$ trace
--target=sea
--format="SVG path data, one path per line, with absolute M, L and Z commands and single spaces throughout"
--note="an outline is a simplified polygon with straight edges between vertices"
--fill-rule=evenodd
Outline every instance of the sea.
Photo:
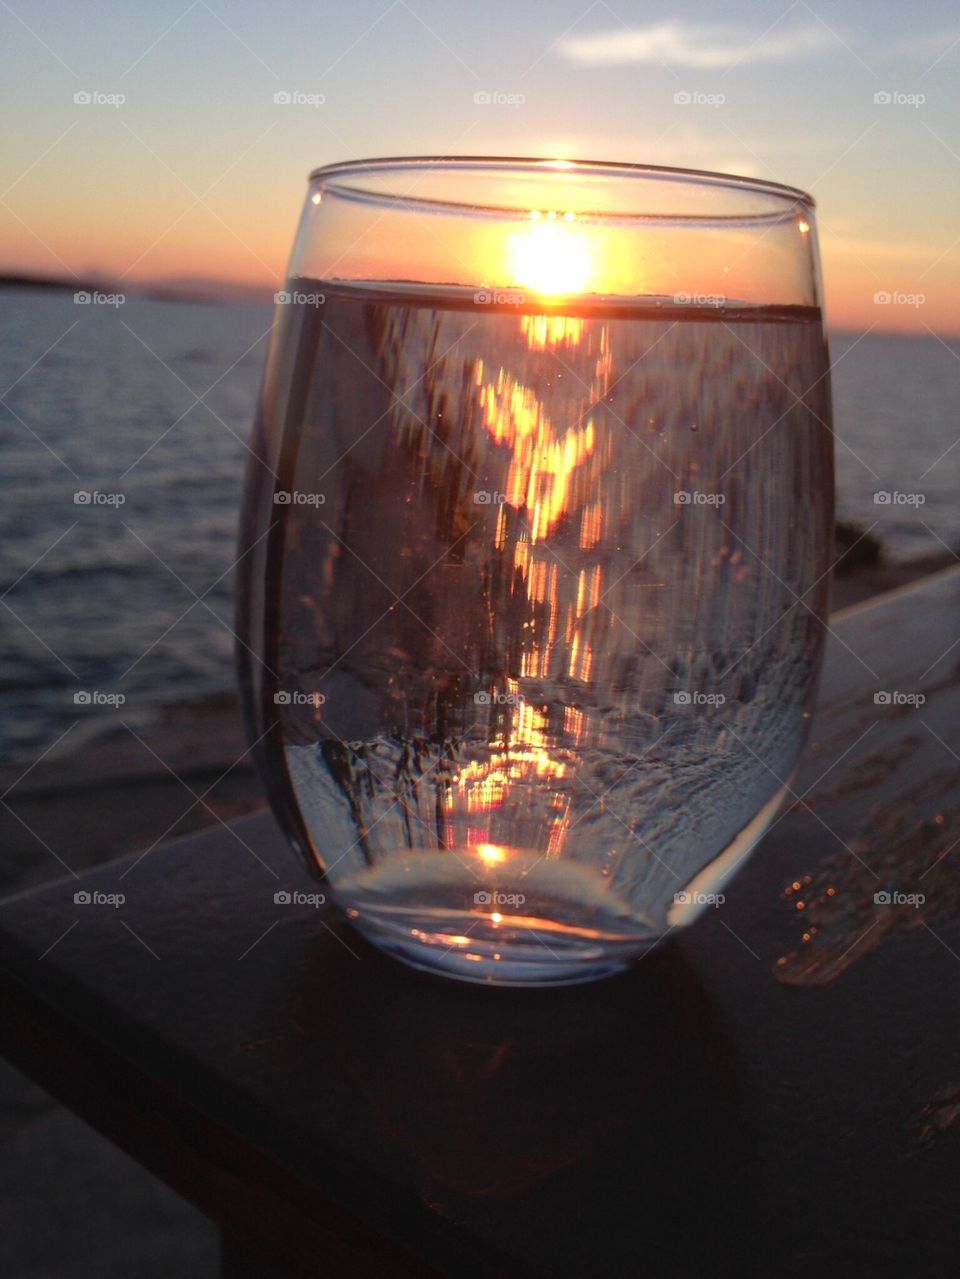
M 69 291 L 7 288 L 0 295 L 0 764 L 22 764 L 79 750 L 125 723 L 141 732 L 173 705 L 220 698 L 234 687 L 232 594 L 241 485 L 272 319 L 270 303 L 185 301 L 139 297 L 77 304 Z M 960 549 L 960 340 L 837 332 L 831 334 L 838 516 L 872 531 L 893 561 Z

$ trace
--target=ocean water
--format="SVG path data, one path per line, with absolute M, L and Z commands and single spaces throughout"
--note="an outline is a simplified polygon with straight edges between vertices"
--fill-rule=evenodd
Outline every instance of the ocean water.
M 232 596 L 239 486 L 271 317 L 271 306 L 182 304 L 131 299 L 119 308 L 74 305 L 71 294 L 0 291 L 0 419 L 0 576 L 2 644 L 0 648 L 0 754 L 6 760 L 32 760 L 73 724 L 61 748 L 74 750 L 122 719 L 139 730 L 165 705 L 231 688 L 233 677 Z M 87 705 L 74 702 L 77 691 L 91 695 Z M 76 504 L 76 493 L 91 493 L 90 503 Z M 125 697 L 116 707 L 101 699 Z
M 241 483 L 271 320 L 270 305 L 239 303 L 210 305 L 129 298 L 122 307 L 75 306 L 70 293 L 0 291 L 0 611 L 0 762 L 31 762 L 46 750 L 70 751 L 115 726 L 119 717 L 138 729 L 156 717 L 164 705 L 215 695 L 233 687 L 233 570 Z M 960 428 L 960 342 L 837 334 L 832 340 L 839 515 L 874 527 L 895 559 L 930 553 L 960 544 L 960 519 L 955 498 L 960 478 L 960 446 L 949 451 Z M 876 491 L 923 496 L 924 503 L 874 504 Z M 76 504 L 77 491 L 123 499 Z M 91 694 L 87 704 L 74 701 L 76 692 Z

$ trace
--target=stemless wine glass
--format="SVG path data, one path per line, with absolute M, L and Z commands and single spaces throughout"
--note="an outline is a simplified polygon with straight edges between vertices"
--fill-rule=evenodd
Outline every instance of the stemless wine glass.
M 366 938 L 412 965 L 463 979 L 506 984 L 564 984 L 610 974 L 711 905 L 767 827 L 787 789 L 806 735 L 821 658 L 833 516 L 831 408 L 812 199 L 792 188 L 730 176 L 614 163 L 421 157 L 338 164 L 313 172 L 285 291 L 279 294 L 243 511 L 238 601 L 239 658 L 250 735 L 276 814 L 290 838 Z

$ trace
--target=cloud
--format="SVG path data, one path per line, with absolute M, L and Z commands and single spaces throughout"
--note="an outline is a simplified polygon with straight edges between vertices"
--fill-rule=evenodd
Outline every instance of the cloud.
M 617 29 L 566 37 L 557 46 L 562 57 L 585 66 L 609 66 L 659 63 L 703 70 L 720 70 L 750 63 L 782 60 L 818 52 L 833 42 L 830 33 L 822 27 L 806 26 L 783 32 L 772 31 L 759 37 L 743 28 L 701 25 L 672 21 L 631 29 Z

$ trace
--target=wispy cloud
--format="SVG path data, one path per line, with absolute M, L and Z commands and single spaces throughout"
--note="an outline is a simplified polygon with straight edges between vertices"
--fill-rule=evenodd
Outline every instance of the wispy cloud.
M 615 29 L 584 35 L 570 35 L 561 40 L 557 47 L 561 55 L 570 61 L 589 66 L 608 66 L 655 63 L 705 70 L 723 70 L 739 65 L 788 59 L 818 52 L 833 43 L 830 33 L 821 26 L 805 26 L 782 32 L 771 30 L 758 38 L 755 32 L 731 26 L 710 26 L 673 21 L 632 29 Z

